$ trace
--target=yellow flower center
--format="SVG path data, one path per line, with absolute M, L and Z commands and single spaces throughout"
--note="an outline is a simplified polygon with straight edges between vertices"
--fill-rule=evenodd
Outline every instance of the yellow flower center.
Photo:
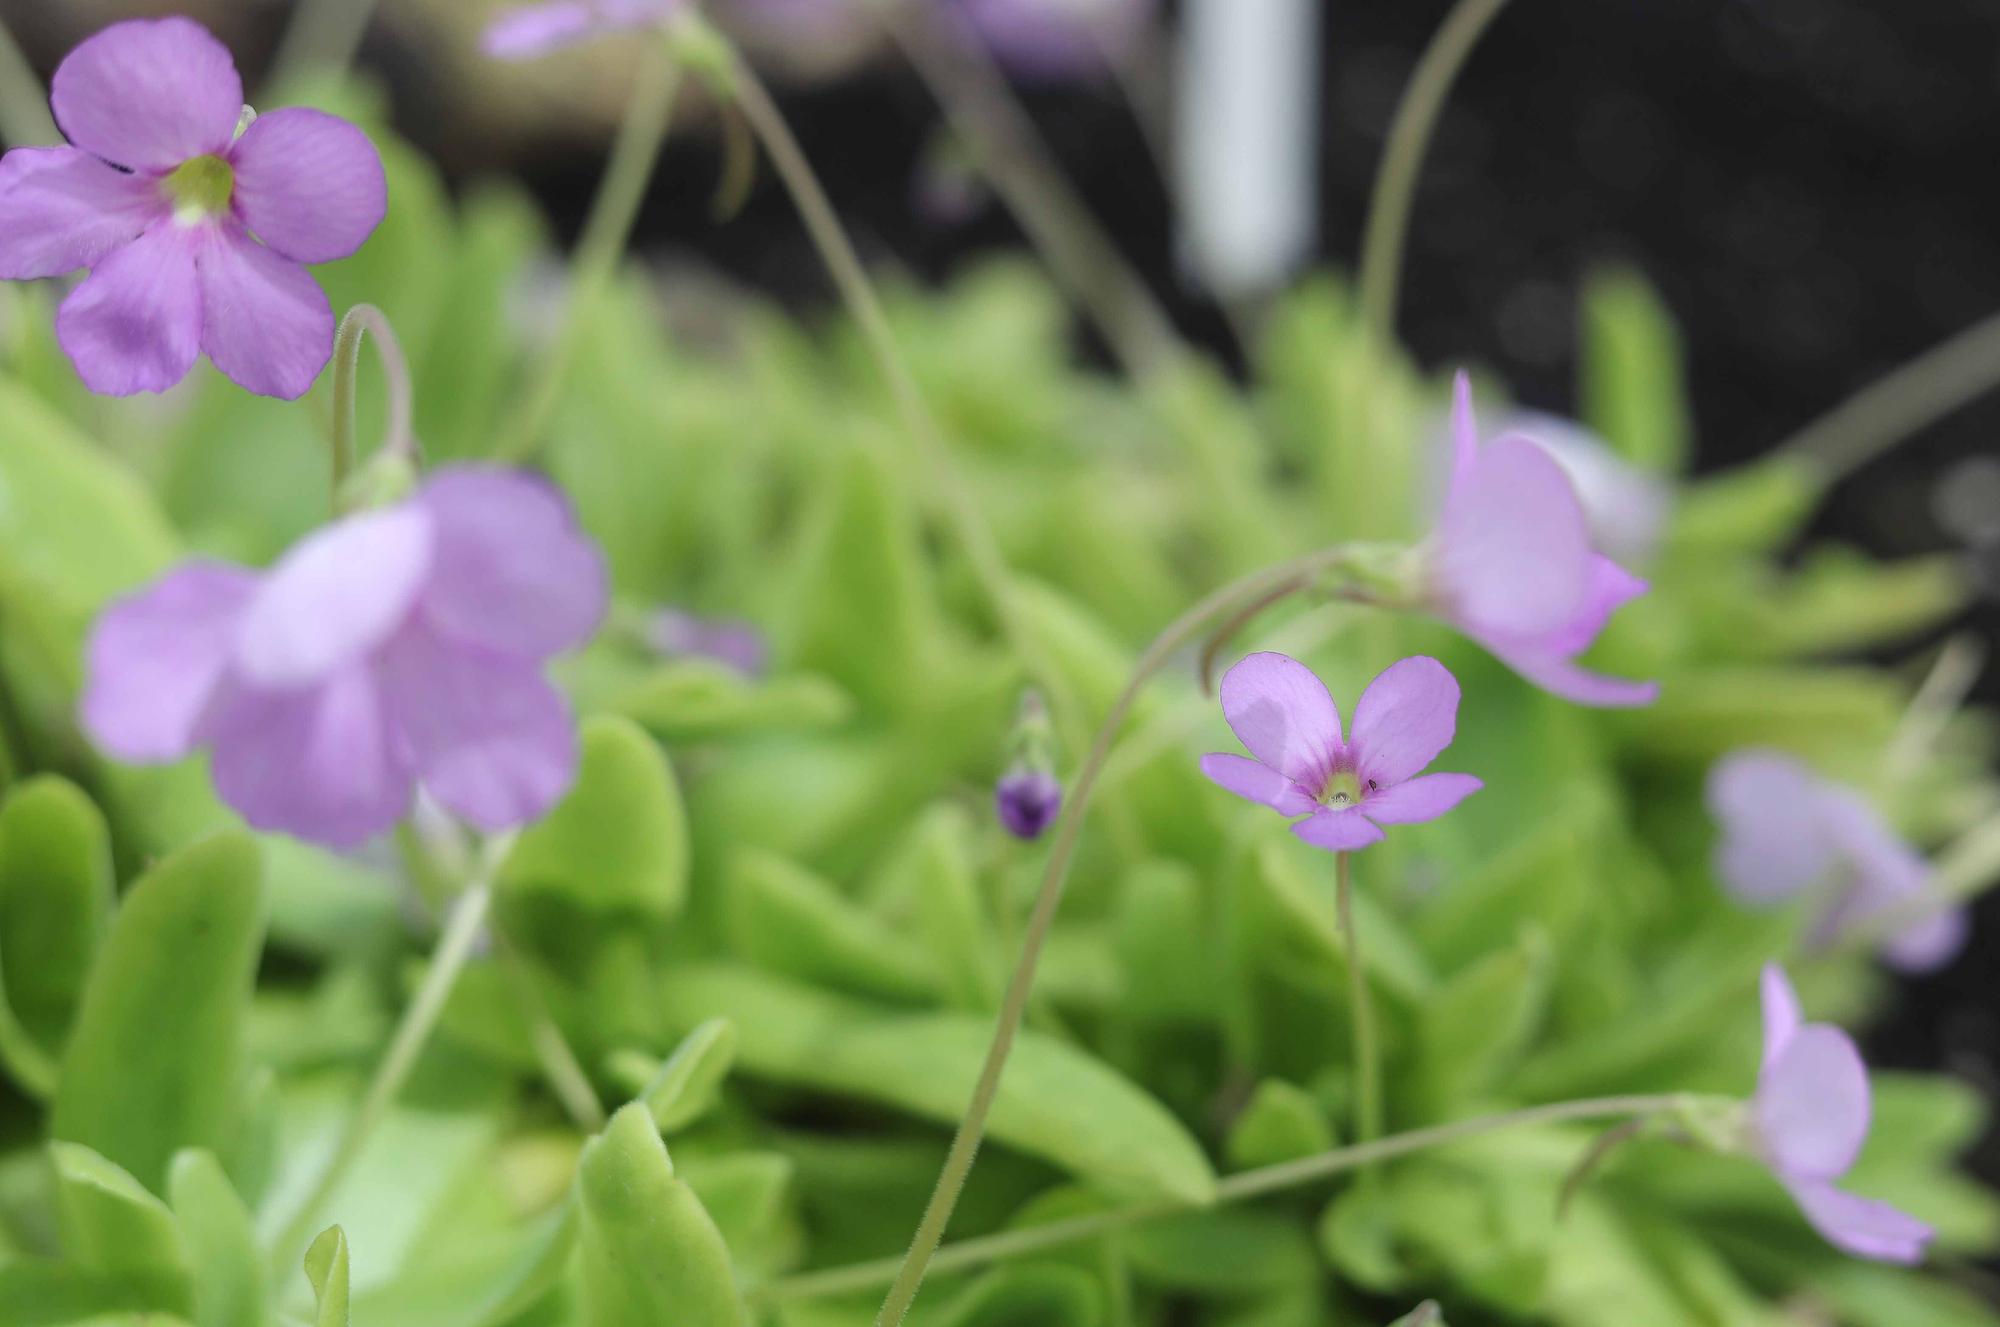
M 176 220 L 184 224 L 192 224 L 223 213 L 229 209 L 234 192 L 234 171 L 229 162 L 218 155 L 205 155 L 185 161 L 163 180 L 162 188 L 174 206 Z

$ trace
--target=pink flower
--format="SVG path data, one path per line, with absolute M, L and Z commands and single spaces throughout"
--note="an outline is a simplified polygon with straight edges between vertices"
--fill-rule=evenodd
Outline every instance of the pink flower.
M 1393 664 L 1369 684 L 1356 707 L 1352 742 L 1344 740 L 1339 710 L 1323 683 L 1306 666 L 1280 653 L 1257 653 L 1236 664 L 1222 680 L 1221 695 L 1225 718 L 1255 759 L 1231 754 L 1209 754 L 1200 761 L 1203 773 L 1226 790 L 1290 816 L 1307 816 L 1291 828 L 1305 842 L 1334 851 L 1356 850 L 1382 840 L 1382 825 L 1429 821 L 1443 815 L 1484 784 L 1472 775 L 1422 772 L 1453 740 L 1460 688 L 1448 670 L 1433 658 L 1418 655 Z
M 1710 771 L 1705 792 L 1708 807 L 1722 830 L 1714 861 L 1717 876 L 1731 895 L 1748 906 L 1774 906 L 1813 888 L 1828 892 L 1812 931 L 1811 942 L 1822 947 L 1887 912 L 1904 910 L 1929 893 L 1930 869 L 1919 853 L 1898 837 L 1857 791 L 1821 777 L 1796 758 L 1775 750 L 1747 749 L 1726 756 Z M 1954 958 L 1966 942 L 1969 920 L 1964 908 L 1939 908 L 1909 923 L 1884 941 L 1882 955 L 1893 968 L 1912 973 L 1935 970 Z
M 1439 523 L 1423 549 L 1424 599 L 1429 608 L 1535 684 L 1567 699 L 1595 706 L 1635 706 L 1653 702 L 1658 685 L 1602 676 L 1582 669 L 1573 661 L 1596 640 L 1612 612 L 1649 587 L 1593 548 L 1588 521 L 1569 476 L 1545 448 L 1526 436 L 1511 433 L 1483 446 L 1479 442 L 1467 376 L 1457 377 L 1452 425 L 1454 460 Z
M 113 758 L 136 763 L 171 762 L 207 746 L 216 789 L 251 825 L 338 847 L 349 847 L 390 828 L 407 813 L 418 783 L 443 806 L 484 830 L 499 830 L 536 819 L 564 793 L 574 777 L 577 746 L 567 702 L 541 675 L 546 660 L 587 640 L 606 611 L 604 562 L 559 493 L 536 477 L 491 466 L 439 469 L 406 503 L 353 515 L 307 537 L 265 574 L 218 562 L 194 560 L 102 613 L 88 641 L 81 721 L 94 742 Z
M 481 45 L 492 58 L 514 61 L 536 59 L 561 49 L 604 36 L 656 27 L 686 8 L 686 0 L 559 0 L 505 11 L 486 28 Z
M 70 147 L 14 149 L 0 160 L 0 279 L 34 279 L 91 269 L 57 314 L 57 337 L 90 389 L 110 396 L 163 391 L 184 379 L 201 352 L 247 391 L 290 400 L 307 391 L 331 356 L 335 325 L 330 304 L 304 266 L 349 256 L 386 215 L 386 180 L 373 144 L 352 124 L 315 110 L 291 107 L 258 117 L 238 134 L 245 112 L 242 85 L 229 53 L 207 30 L 187 18 L 115 23 L 73 49 L 53 75 L 51 105 Z
M 1865 1067 L 1853 1040 L 1836 1026 L 1802 1023 L 1796 996 L 1782 969 L 1770 964 L 1762 975 L 1764 1046 L 1757 1091 L 1751 1105 L 1754 1142 L 1760 1156 L 1798 1204 L 1808 1221 L 1833 1245 L 1860 1257 L 1909 1265 L 1921 1261 L 1934 1230 L 1898 1209 L 1842 1191 L 1832 1183 L 1850 1170 L 1868 1134 L 1872 1097 Z

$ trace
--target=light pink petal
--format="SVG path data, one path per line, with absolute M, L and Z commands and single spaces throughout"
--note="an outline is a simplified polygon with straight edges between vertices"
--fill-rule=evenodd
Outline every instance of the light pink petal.
M 1824 1182 L 1792 1182 L 1786 1186 L 1812 1226 L 1831 1243 L 1846 1252 L 1867 1259 L 1909 1265 L 1921 1263 L 1935 1231 L 1925 1223 L 1889 1205 L 1841 1191 Z
M 1365 792 L 1383 791 L 1418 774 L 1450 744 L 1454 735 L 1461 689 L 1452 674 L 1438 661 L 1427 656 L 1411 656 L 1389 666 L 1368 685 L 1355 709 L 1351 753 Z
M 300 263 L 321 263 L 346 257 L 357 251 L 386 215 L 387 183 L 380 157 L 365 133 L 343 119 L 310 108 L 284 108 L 259 116 L 229 150 L 236 173 L 235 207 L 238 215 L 264 244 L 279 254 Z
M 167 172 L 193 157 L 223 152 L 230 144 L 244 104 L 242 85 L 229 51 L 203 26 L 185 17 L 117 22 L 75 47 L 58 67 L 51 84 L 51 104 L 57 122 L 71 144 L 117 164 L 139 170 Z
M 1445 616 L 1475 631 L 1497 632 L 1519 638 L 1534 638 L 1563 629 L 1581 609 L 1590 586 L 1593 555 L 1583 514 L 1568 477 L 1547 453 L 1527 438 L 1508 437 L 1486 446 L 1445 507 L 1431 551 L 1433 583 Z
M 97 747 L 112 758 L 133 763 L 168 762 L 187 756 L 195 745 L 195 729 L 225 668 L 232 634 L 256 584 L 255 574 L 245 568 L 197 559 L 185 564 L 143 590 L 113 602 L 96 618 L 86 648 L 86 677 L 80 705 L 81 723 Z
M 247 609 L 239 633 L 234 666 L 249 686 L 277 690 L 314 685 L 350 668 L 381 647 L 409 618 L 431 568 L 432 534 L 428 516 L 413 506 L 406 505 L 360 513 L 318 530 L 299 543 L 270 571 Z
M 1512 417 L 1501 431 L 1525 433 L 1551 453 L 1572 481 L 1588 522 L 1594 546 L 1617 561 L 1646 566 L 1654 557 L 1670 523 L 1675 500 L 1675 487 L 1665 476 L 1627 461 L 1602 439 L 1571 420 L 1523 411 Z
M 1301 815 L 1315 811 L 1319 806 L 1311 796 L 1290 779 L 1255 760 L 1232 754 L 1210 754 L 1201 758 L 1200 767 L 1207 777 L 1226 790 L 1246 799 L 1272 808 L 1285 815 Z
M 1377 824 L 1421 823 L 1436 819 L 1451 810 L 1467 797 L 1484 786 L 1480 779 L 1463 773 L 1439 773 L 1423 776 L 1387 787 L 1378 792 L 1364 792 L 1359 806 L 1362 813 Z
M 1341 759 L 1343 747 L 1340 713 L 1324 684 L 1306 666 L 1282 654 L 1266 652 L 1249 655 L 1229 670 L 1220 687 L 1224 715 L 1237 736 L 1258 760 L 1313 792 L 1319 790 Z
M 497 832 L 541 817 L 567 792 L 575 778 L 578 757 L 574 725 L 566 702 L 531 664 L 450 642 L 420 628 L 403 632 L 383 654 L 383 670 L 397 726 L 428 794 L 477 828 Z
M 1904 927 L 1886 940 L 1882 948 L 1882 957 L 1890 967 L 1905 974 L 1920 975 L 1937 971 L 1949 964 L 1964 950 L 1970 934 L 1970 913 L 1961 906 L 1943 909 Z
M 390 730 L 377 682 L 365 665 L 355 665 L 310 688 L 276 693 L 238 686 L 228 679 L 203 732 L 212 746 L 211 774 L 219 795 L 256 829 L 281 832 L 334 848 L 350 848 L 390 829 L 409 811 L 414 782 Z
M 194 365 L 201 347 L 202 306 L 195 259 L 199 236 L 169 221 L 160 221 L 137 240 L 109 254 L 62 304 L 55 321 L 58 339 L 87 386 L 96 393 L 116 396 L 165 391 L 181 381 Z
M 590 4 L 566 0 L 563 2 L 532 5 L 504 12 L 487 27 L 482 37 L 482 49 L 492 58 L 514 61 L 538 58 L 596 35 L 602 26 L 602 21 Z
M 1763 1027 L 1763 1046 L 1760 1077 L 1768 1077 L 1777 1061 L 1801 1026 L 1802 1017 L 1795 991 L 1781 967 L 1773 962 L 1763 968 L 1760 979 Z
M 1760 1075 L 1755 1108 L 1758 1129 L 1769 1160 L 1780 1175 L 1792 1179 L 1827 1180 L 1845 1173 L 1852 1165 L 1868 1132 L 1871 1109 L 1870 1090 L 1865 1066 L 1851 1038 L 1843 1031 L 1827 1024 L 1806 1024 L 1797 1029 Z
M 1602 632 L 1612 613 L 1621 606 L 1648 591 L 1649 584 L 1604 556 L 1592 554 L 1586 595 L 1574 616 L 1559 630 L 1541 638 L 1538 643 L 1552 653 L 1563 656 L 1574 656 L 1588 649 Z
M 1823 781 L 1796 758 L 1772 750 L 1748 749 L 1725 756 L 1711 768 L 1705 784 L 1705 802 L 1721 833 L 1713 860 L 1718 879 L 1733 897 L 1747 904 L 1761 906 L 1782 902 L 1823 879 L 1834 866 L 1836 847 L 1827 823 Z
M 463 465 L 441 468 L 432 474 L 413 501 L 431 516 L 436 535 L 434 571 L 422 601 L 425 619 L 442 634 L 505 654 L 537 660 L 580 646 L 597 630 L 608 606 L 608 572 L 598 547 L 579 527 L 563 492 L 541 476 L 496 466 Z
M 1384 837 L 1383 831 L 1367 819 L 1357 807 L 1351 807 L 1341 810 L 1322 808 L 1309 818 L 1292 826 L 1292 831 L 1302 840 L 1314 846 L 1334 851 L 1352 851 L 1380 842 Z
M 138 238 L 151 222 L 168 211 L 154 180 L 121 172 L 88 153 L 70 148 L 17 148 L 0 159 L 0 279 L 34 279 L 54 276 L 97 264 L 112 251 Z
M 1470 378 L 1464 370 L 1455 373 L 1451 419 L 1451 436 L 1452 458 L 1446 499 L 1447 505 L 1468 481 L 1479 455 L 1479 441 Z
M 1582 705 L 1603 708 L 1628 708 L 1648 705 L 1657 700 L 1660 688 L 1657 682 L 1639 682 L 1592 672 L 1577 665 L 1569 658 L 1498 637 L 1470 631 L 1469 635 L 1519 675 L 1547 692 Z
M 336 322 L 327 297 L 305 268 L 259 244 L 234 225 L 207 227 L 198 262 L 203 300 L 201 346 L 220 371 L 247 391 L 290 401 L 307 392 L 332 356 Z

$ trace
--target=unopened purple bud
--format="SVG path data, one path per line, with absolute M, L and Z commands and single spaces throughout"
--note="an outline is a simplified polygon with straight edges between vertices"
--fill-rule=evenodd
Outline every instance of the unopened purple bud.
M 996 787 L 995 798 L 996 812 L 1003 826 L 1016 837 L 1030 841 L 1037 839 L 1054 823 L 1061 809 L 1063 794 L 1062 784 L 1053 774 L 1045 770 L 1016 767 L 1003 776 Z

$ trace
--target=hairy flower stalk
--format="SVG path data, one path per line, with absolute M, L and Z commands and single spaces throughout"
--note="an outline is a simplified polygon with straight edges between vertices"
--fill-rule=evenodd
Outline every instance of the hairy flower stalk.
M 336 336 L 333 360 L 332 488 L 334 515 L 340 515 L 364 505 L 363 496 L 349 491 L 356 472 L 357 451 L 354 437 L 360 349 L 364 336 L 372 337 L 385 375 L 388 399 L 388 422 L 380 454 L 389 465 L 407 465 L 412 476 L 420 459 L 413 426 L 412 385 L 407 361 L 386 315 L 373 305 L 355 305 L 341 322 Z
M 1355 1071 L 1356 1127 L 1358 1140 L 1365 1143 L 1380 1137 L 1383 1126 L 1383 1097 L 1379 1032 L 1358 929 L 1353 914 L 1352 852 L 1336 853 L 1336 902 L 1338 921 L 1345 948 Z

